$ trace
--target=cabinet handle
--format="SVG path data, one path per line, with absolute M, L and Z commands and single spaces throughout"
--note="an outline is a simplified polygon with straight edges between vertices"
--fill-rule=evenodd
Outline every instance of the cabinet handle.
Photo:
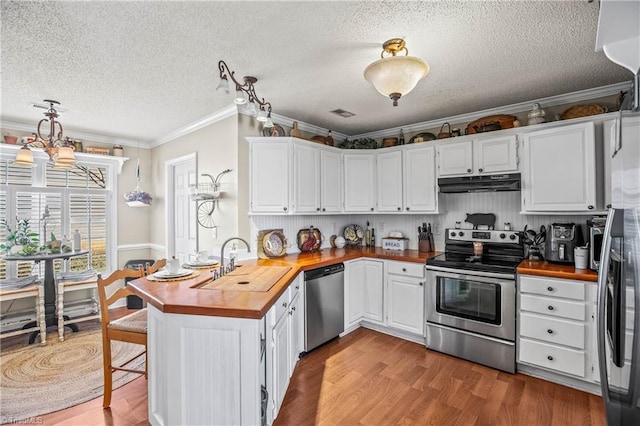
M 594 206 L 593 205 L 589 205 L 588 208 L 590 210 L 594 209 Z
M 550 286 L 546 289 L 550 292 L 552 292 L 554 290 L 553 287 Z
M 479 168 L 478 172 L 479 170 L 479 172 L 483 172 L 483 168 Z
M 554 307 L 550 305 L 548 306 L 548 310 L 553 311 L 554 309 Z
M 283 307 L 287 308 L 285 307 L 287 307 L 287 303 L 285 301 L 283 304 Z
M 549 355 L 548 357 L 547 355 L 547 359 L 550 361 L 553 361 L 554 360 L 553 356 Z
M 472 169 L 467 169 L 467 172 L 470 173 L 472 172 Z
M 608 209 L 609 209 L 613 206 L 611 204 L 607 204 L 606 207 Z
M 295 305 L 293 308 L 292 306 L 292 311 L 295 311 L 296 309 Z
M 549 334 L 553 334 L 553 330 L 552 329 L 548 329 L 547 332 Z
M 397 210 L 400 211 L 401 211 L 401 207 L 398 207 Z M 408 211 L 408 208 L 407 209 Z
M 288 314 L 291 315 L 292 315 L 292 311 L 289 311 Z
M 287 207 L 283 207 L 283 210 L 286 211 L 287 211 Z

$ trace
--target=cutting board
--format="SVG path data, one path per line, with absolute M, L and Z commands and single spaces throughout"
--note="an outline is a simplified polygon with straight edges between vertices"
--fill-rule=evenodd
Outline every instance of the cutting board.
M 246 265 L 238 268 L 226 275 L 199 288 L 202 289 L 231 290 L 240 291 L 266 292 L 270 290 L 285 274 L 291 270 L 291 267 L 283 266 L 268 266 Z

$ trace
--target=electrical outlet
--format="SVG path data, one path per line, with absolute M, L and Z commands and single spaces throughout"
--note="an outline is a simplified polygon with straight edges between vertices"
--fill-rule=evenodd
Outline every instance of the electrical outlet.
M 217 227 L 213 227 L 211 233 L 212 231 L 212 238 L 216 239 L 218 238 L 217 233 Z

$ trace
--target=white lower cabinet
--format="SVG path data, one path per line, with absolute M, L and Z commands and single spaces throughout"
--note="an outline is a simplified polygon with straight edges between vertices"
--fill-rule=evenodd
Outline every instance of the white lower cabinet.
M 363 273 L 364 295 L 363 317 L 369 321 L 384 324 L 384 291 L 383 268 L 383 262 L 371 260 L 363 260 Z
M 358 325 L 362 319 L 364 312 L 364 267 L 362 259 L 353 261 L 345 262 L 345 323 L 345 330 Z
M 384 287 L 383 262 L 375 260 L 363 259 L 345 262 L 345 330 L 358 325 L 364 319 L 369 322 L 381 325 L 385 325 L 384 304 Z
M 554 373 L 558 373 L 583 381 L 593 383 L 597 381 L 595 365 L 597 361 L 594 341 L 596 337 L 594 304 L 596 284 L 589 282 L 523 275 L 519 275 L 518 362 Z
M 267 414 L 267 423 L 271 424 L 276 417 L 284 399 L 289 383 L 290 378 L 293 372 L 302 350 L 304 330 L 302 294 L 300 290 L 302 285 L 303 274 L 300 274 L 267 313 L 266 318 L 267 352 L 266 367 L 266 385 L 268 393 Z
M 386 278 L 388 293 L 388 299 L 387 310 L 388 314 L 387 323 L 389 327 L 420 335 L 424 335 L 424 293 L 425 271 L 424 265 L 402 262 L 388 261 L 387 266 Z

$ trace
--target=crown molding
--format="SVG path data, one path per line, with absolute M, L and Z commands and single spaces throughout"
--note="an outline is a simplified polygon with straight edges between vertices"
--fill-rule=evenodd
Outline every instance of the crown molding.
M 234 103 L 226 107 L 189 124 L 171 132 L 164 136 L 153 141 L 149 144 L 150 148 L 154 148 L 194 132 L 205 127 L 229 117 L 238 114 L 238 108 Z
M 125 138 L 113 137 L 91 133 L 74 131 L 65 129 L 65 135 L 73 139 L 79 139 L 94 142 L 111 144 L 125 146 L 145 148 L 149 148 L 149 143 L 146 141 L 141 141 Z M 35 123 L 25 123 L 13 121 L 1 120 L 0 125 L 2 129 L 26 132 L 30 134 L 34 133 L 36 125 Z
M 607 96 L 615 95 L 622 91 L 630 89 L 633 82 L 629 81 L 570 93 L 532 100 L 470 113 L 447 117 L 439 119 L 427 121 L 376 131 L 351 136 L 351 138 L 379 138 L 393 136 L 397 136 L 402 128 L 404 133 L 411 133 L 423 131 L 426 129 L 437 128 L 441 126 L 446 122 L 453 123 L 458 123 L 471 122 L 490 115 L 503 114 L 512 114 L 526 111 L 530 111 L 533 103 L 538 103 L 544 107 L 548 107 L 590 100 Z
M 297 120 L 278 114 L 272 113 L 272 122 L 289 127 L 293 127 L 293 124 L 296 120 L 298 123 L 298 129 L 307 132 L 315 134 L 324 135 L 328 133 L 329 129 L 328 129 L 304 122 Z M 332 131 L 332 137 L 337 140 L 347 138 L 347 135 L 339 132 Z M 238 111 L 242 114 L 252 116 L 243 111 L 242 111 Z

